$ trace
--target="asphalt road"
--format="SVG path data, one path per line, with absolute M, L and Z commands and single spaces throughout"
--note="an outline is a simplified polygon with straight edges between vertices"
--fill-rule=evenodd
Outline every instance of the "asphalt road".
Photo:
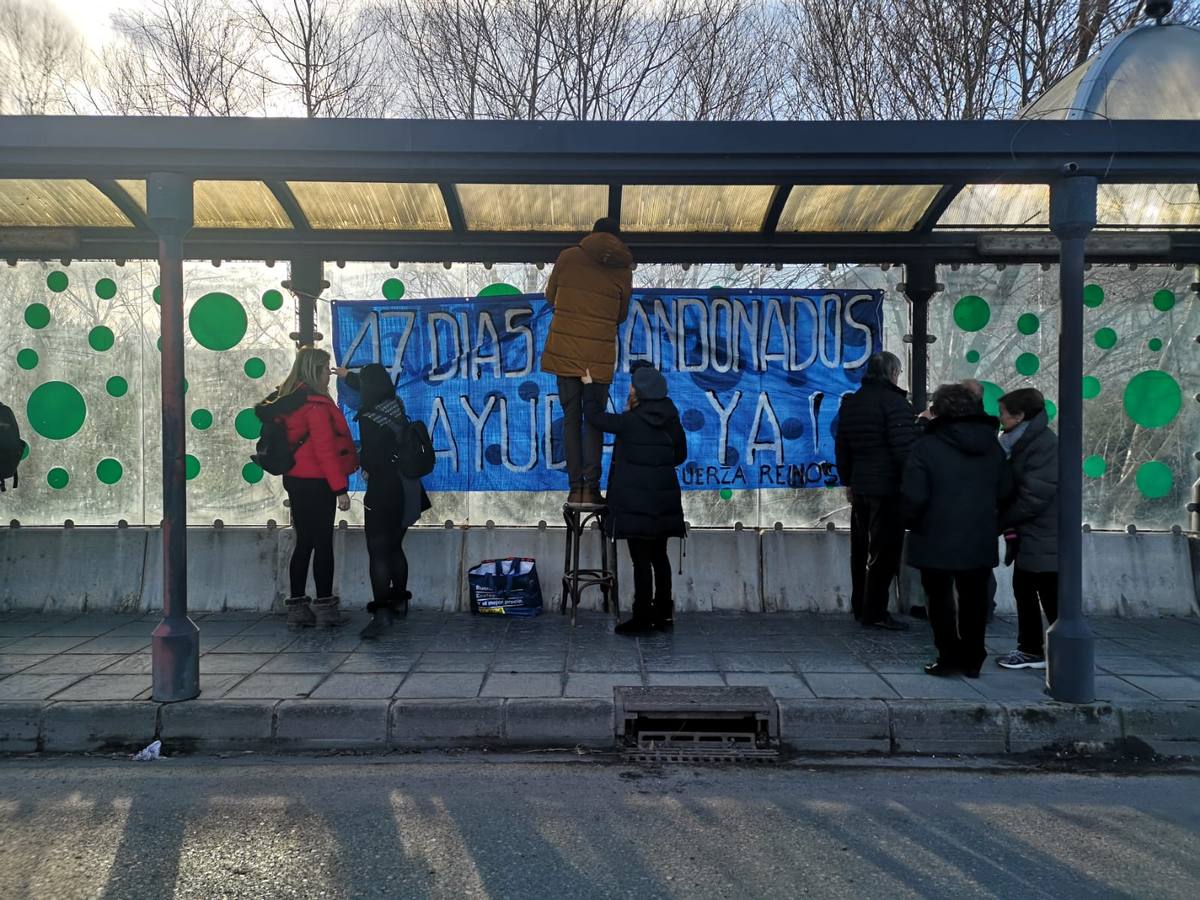
M 0 898 L 429 897 L 433 898 L 806 897 L 1194 898 L 1200 895 L 1200 778 L 1182 773 L 1130 776 L 787 767 L 646 769 L 613 763 L 507 762 L 478 757 L 388 757 L 384 758 L 169 760 L 152 763 L 65 759 L 0 761 Z

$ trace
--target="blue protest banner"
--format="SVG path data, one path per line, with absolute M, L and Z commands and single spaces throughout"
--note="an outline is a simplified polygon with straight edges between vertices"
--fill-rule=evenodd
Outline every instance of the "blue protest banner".
M 618 371 L 610 394 L 613 407 L 624 408 L 629 386 L 629 367 L 635 360 L 648 359 L 665 372 L 689 442 L 689 459 L 679 472 L 684 490 L 832 487 L 838 484 L 833 435 L 842 396 L 857 389 L 868 357 L 882 348 L 882 292 L 859 290 L 716 291 L 648 290 L 634 292 L 628 318 L 618 331 Z M 439 460 L 436 470 L 425 482 L 429 491 L 562 491 L 566 484 L 562 422 L 555 377 L 539 372 L 538 361 L 550 327 L 551 309 L 540 293 L 499 298 L 410 301 L 334 301 L 333 340 L 337 363 L 352 369 L 377 361 L 389 368 L 410 416 L 426 422 Z M 341 382 L 338 399 L 357 437 L 358 396 Z

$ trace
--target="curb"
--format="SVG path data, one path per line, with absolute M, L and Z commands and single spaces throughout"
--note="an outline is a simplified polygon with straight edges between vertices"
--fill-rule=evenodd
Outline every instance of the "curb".
M 438 700 L 198 700 L 175 704 L 134 701 L 0 702 L 0 753 L 52 752 L 57 753 L 133 751 L 159 738 L 169 752 L 272 751 L 427 749 L 491 746 L 616 748 L 613 700 L 592 698 L 478 698 Z M 1066 749 L 1085 750 L 1113 746 L 1126 739 L 1142 740 L 1165 754 L 1191 755 L 1200 745 L 1200 702 L 1175 702 L 1071 705 L 1049 701 L 1026 704 L 930 700 L 796 699 L 777 699 L 782 746 L 796 753 L 943 755 L 1003 755 Z

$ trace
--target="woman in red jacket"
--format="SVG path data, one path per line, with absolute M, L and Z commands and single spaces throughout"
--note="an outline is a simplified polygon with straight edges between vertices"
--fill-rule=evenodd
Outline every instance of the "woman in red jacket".
M 291 597 L 287 601 L 288 625 L 334 627 L 348 620 L 339 610 L 340 600 L 333 592 L 334 568 L 333 535 L 336 509 L 349 510 L 348 476 L 358 469 L 358 458 L 345 417 L 328 393 L 331 374 L 330 355 L 321 348 L 300 348 L 290 374 L 276 391 L 254 409 L 261 421 L 281 420 L 286 426 L 288 442 L 293 451 L 295 464 L 282 480 L 289 499 L 296 542 L 289 569 Z M 306 592 L 310 559 L 318 598 L 311 601 Z

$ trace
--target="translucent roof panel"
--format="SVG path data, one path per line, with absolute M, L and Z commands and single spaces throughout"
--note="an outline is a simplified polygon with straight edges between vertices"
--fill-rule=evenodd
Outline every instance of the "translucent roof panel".
M 1098 189 L 1097 206 L 1097 223 L 1099 227 L 1192 228 L 1200 226 L 1200 188 L 1195 184 L 1101 184 Z
M 194 227 L 199 228 L 222 228 L 289 229 L 293 227 L 291 221 L 269 188 L 262 181 L 196 181 L 194 185 Z M 120 180 L 119 185 L 124 188 L 145 212 L 146 208 L 146 183 L 142 181 Z
M 775 189 L 772 185 L 625 185 L 622 197 L 622 228 L 635 232 L 753 232 L 761 228 Z
M 452 228 L 439 185 L 428 183 L 383 183 L 297 182 L 288 184 L 312 227 L 317 229 L 356 230 L 447 231 Z
M 132 223 L 100 190 L 86 180 L 0 179 L 0 227 L 132 227 Z
M 975 228 L 1013 230 L 1043 229 L 1048 227 L 1049 188 L 1045 185 L 1011 184 L 971 184 L 965 186 L 950 204 L 937 223 L 938 229 L 971 230 Z
M 457 184 L 456 190 L 461 203 L 468 229 L 483 231 L 588 231 L 597 219 L 606 215 L 608 210 L 608 187 L 603 185 Z
M 906 231 L 914 228 L 941 188 L 936 185 L 796 185 L 791 189 L 777 228 L 781 232 L 859 232 Z
M 1186 25 L 1147 25 L 1122 33 L 1097 54 L 1067 76 L 1021 114 L 1023 118 L 1081 119 L 1200 119 L 1200 92 L 1195 88 L 1200 82 L 1200 30 Z

